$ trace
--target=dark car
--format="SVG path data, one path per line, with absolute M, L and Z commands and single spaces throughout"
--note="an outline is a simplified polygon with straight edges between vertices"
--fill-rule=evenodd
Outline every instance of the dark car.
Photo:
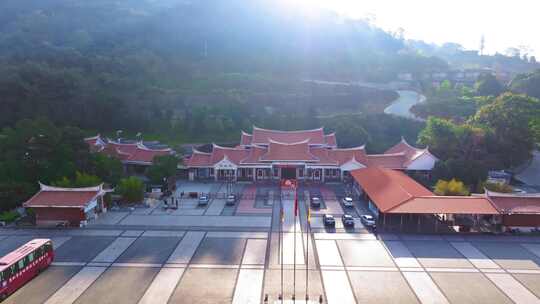
M 321 206 L 321 202 L 319 197 L 312 197 L 311 200 L 311 206 L 316 208 L 320 208 Z
M 328 214 L 325 214 L 323 217 L 323 222 L 325 226 L 334 227 L 335 227 L 335 220 L 333 216 Z
M 353 219 L 352 215 L 346 214 L 345 213 L 342 217 L 343 226 L 346 227 L 354 227 L 354 217 Z

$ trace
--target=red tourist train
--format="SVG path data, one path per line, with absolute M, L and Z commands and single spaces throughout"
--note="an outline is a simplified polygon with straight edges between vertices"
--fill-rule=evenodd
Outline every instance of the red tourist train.
M 49 239 L 34 239 L 15 250 L 0 258 L 0 302 L 19 288 L 29 281 L 52 263 L 54 256 L 52 241 Z

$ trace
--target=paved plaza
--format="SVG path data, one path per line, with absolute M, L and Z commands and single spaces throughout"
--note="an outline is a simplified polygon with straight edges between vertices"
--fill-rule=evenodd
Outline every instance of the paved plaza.
M 377 237 L 365 229 L 358 220 L 355 229 L 347 230 L 339 226 L 329 231 L 321 225 L 319 214 L 313 214 L 310 234 L 300 233 L 308 230 L 306 195 L 300 200 L 299 217 L 295 218 L 292 195 L 262 204 L 253 198 L 249 208 L 270 210 L 263 213 L 238 213 L 239 204 L 226 208 L 220 199 L 212 199 L 208 206 L 199 207 L 188 199 L 178 210 L 165 210 L 159 205 L 143 210 L 109 212 L 84 229 L 47 230 L 43 229 L 0 229 L 0 256 L 39 236 L 52 238 L 57 256 L 52 266 L 8 298 L 4 303 L 45 303 L 49 304 L 100 303 L 261 303 L 267 294 L 269 303 L 276 303 L 281 292 L 288 301 L 295 292 L 297 299 L 305 299 L 306 290 L 311 300 L 318 300 L 321 295 L 326 303 L 540 303 L 540 238 L 519 236 L 447 235 L 407 235 L 381 234 Z M 354 210 L 347 210 L 339 202 L 339 193 L 332 187 L 323 187 L 319 193 L 336 192 L 325 196 L 332 202 L 321 207 L 320 214 L 329 206 L 339 223 L 339 214 L 348 213 L 357 217 L 365 211 L 358 201 Z M 197 192 L 221 191 L 222 184 L 187 184 Z M 203 211 L 198 215 L 181 213 L 181 209 Z M 282 227 L 279 212 L 279 205 L 284 206 L 285 214 Z M 241 191 L 253 191 L 253 184 L 237 188 Z M 264 185 L 263 192 L 280 190 Z M 312 188 L 304 191 L 316 193 Z

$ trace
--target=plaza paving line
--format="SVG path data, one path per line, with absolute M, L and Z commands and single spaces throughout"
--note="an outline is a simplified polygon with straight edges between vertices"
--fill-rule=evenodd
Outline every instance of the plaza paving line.
M 137 239 L 135 238 L 120 237 L 116 239 L 93 259 L 92 262 L 101 262 L 112 263 Z
M 535 256 L 540 257 L 540 244 L 539 244 L 521 243 L 520 245 L 535 255 Z
M 343 262 L 340 255 L 339 250 L 335 241 L 333 240 L 315 240 L 320 266 L 343 266 Z
M 52 262 L 51 265 L 54 266 L 83 266 L 87 264 L 84 262 Z
M 70 304 L 74 302 L 96 279 L 108 268 L 105 267 L 85 267 L 76 274 L 64 285 L 51 296 L 44 304 Z
M 382 266 L 384 267 L 366 266 L 347 266 L 344 268 L 348 271 L 382 271 L 382 272 L 387 271 L 396 272 L 400 270 L 396 267 L 388 267 Z
M 506 269 L 506 271 L 510 273 L 523 274 L 540 274 L 540 270 L 522 269 Z
M 113 263 L 112 266 L 117 267 L 143 267 L 154 268 L 158 268 L 162 267 L 162 264 L 156 263 Z
M 264 265 L 265 263 L 266 257 L 267 241 L 264 239 L 248 239 L 242 260 L 242 264 L 257 265 Z
M 220 215 L 223 210 L 225 206 L 226 202 L 224 199 L 213 199 L 209 206 L 204 213 L 204 215 Z
M 192 268 L 214 269 L 235 269 L 240 268 L 240 265 L 238 264 L 190 264 L 189 267 Z
M 211 231 L 207 233 L 206 237 L 208 238 L 212 237 L 213 238 L 236 238 L 257 239 L 264 239 L 268 238 L 268 233 L 266 232 L 244 232 L 224 231 Z
M 67 241 L 71 239 L 71 237 L 70 237 L 55 236 L 51 238 L 53 245 L 54 250 L 56 250 L 60 247 Z
M 188 264 L 195 253 L 201 242 L 204 238 L 206 232 L 198 231 L 190 231 L 185 234 L 183 238 L 172 253 L 166 263 Z
M 138 303 L 141 304 L 166 304 L 173 292 L 181 278 L 186 268 L 162 268 L 156 276 L 148 288 L 143 296 Z
M 352 289 L 346 273 L 345 271 L 324 270 L 321 271 L 322 275 L 322 279 L 326 293 L 327 303 L 337 303 L 341 304 L 356 303 Z
M 125 225 L 129 226 L 133 225 L 156 226 L 196 227 L 232 227 L 255 228 L 270 228 L 271 221 L 271 217 L 267 216 L 201 216 L 179 215 L 130 215 L 120 222 L 119 226 Z
M 400 241 L 386 241 L 382 244 L 385 244 L 391 256 L 393 257 L 394 261 L 398 267 L 408 267 L 421 268 L 420 264 L 405 245 Z
M 122 230 L 110 230 L 90 229 L 74 229 L 72 230 L 67 230 L 64 232 L 68 235 L 75 236 L 120 236 L 120 234 L 124 231 Z
M 479 270 L 474 268 L 457 268 L 435 267 L 426 267 L 425 270 L 429 272 L 449 272 L 468 273 L 475 273 L 479 272 Z
M 263 284 L 264 274 L 264 270 L 260 269 L 240 269 L 233 298 L 233 304 L 257 304 L 261 302 L 261 296 Z
M 420 301 L 424 304 L 429 303 L 437 304 L 442 303 L 449 303 L 444 295 L 426 272 L 401 272 L 417 296 Z
M 185 232 L 186 231 L 167 231 L 153 230 L 149 230 L 151 231 L 146 231 L 141 235 L 144 237 L 176 237 L 180 238 L 184 236 Z
M 517 304 L 526 303 L 532 304 L 535 303 L 540 303 L 539 299 L 525 287 L 509 274 L 503 273 L 486 273 L 485 275 L 501 290 L 512 300 Z
M 90 266 L 103 267 L 108 267 L 113 263 L 101 262 L 90 262 L 86 264 L 86 266 Z
M 143 233 L 146 231 L 142 230 L 125 230 L 121 235 L 121 236 L 126 237 L 138 237 Z
M 314 238 L 317 240 L 375 240 L 377 239 L 373 234 L 367 233 L 314 233 Z
M 457 250 L 466 258 L 468 259 L 471 264 L 478 268 L 485 269 L 499 269 L 500 267 L 493 261 L 481 252 L 475 247 L 471 244 L 467 242 L 450 242 L 451 245 Z

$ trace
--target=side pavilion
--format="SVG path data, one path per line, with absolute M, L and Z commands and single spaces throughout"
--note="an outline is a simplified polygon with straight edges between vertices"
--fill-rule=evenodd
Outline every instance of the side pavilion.
M 499 212 L 486 197 L 472 196 L 437 196 L 404 173 L 396 170 L 378 167 L 369 167 L 351 172 L 354 179 L 355 189 L 367 199 L 369 208 L 377 217 L 380 225 L 383 229 L 391 229 L 425 231 L 422 227 L 428 225 L 438 231 L 445 227 L 438 227 L 440 221 L 447 227 L 452 226 L 478 226 L 480 222 L 480 216 L 499 216 Z

